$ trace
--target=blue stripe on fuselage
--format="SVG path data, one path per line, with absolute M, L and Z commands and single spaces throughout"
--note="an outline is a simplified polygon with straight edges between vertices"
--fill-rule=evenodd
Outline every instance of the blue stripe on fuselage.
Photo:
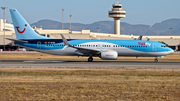
M 38 44 L 36 43 L 41 42 L 41 44 L 45 44 L 45 42 L 49 42 L 62 43 L 64 41 L 61 39 L 33 39 L 29 40 L 22 40 L 24 41 L 28 41 L 28 43 L 34 44 Z M 77 39 L 67 39 L 68 41 L 75 40 Z
M 67 39 L 70 44 L 73 45 L 85 44 L 86 43 L 97 42 L 97 46 L 98 44 L 98 42 L 102 42 L 107 43 L 108 46 L 108 43 L 110 44 L 122 46 L 126 47 L 126 48 L 138 51 L 145 52 L 165 52 L 171 50 L 173 50 L 168 47 L 163 48 L 160 46 L 165 44 L 163 44 L 158 42 L 152 41 L 136 40 L 104 40 L 88 39 Z M 30 39 L 32 40 L 25 40 L 23 41 L 28 41 L 28 43 L 21 43 L 15 42 L 15 43 L 20 45 L 23 46 L 36 49 L 39 48 L 43 50 L 47 50 L 62 49 L 64 46 L 63 40 L 61 39 L 38 39 L 40 40 L 34 39 Z M 111 46 L 110 48 L 116 48 L 112 46 Z M 39 46 L 37 46 L 37 43 L 39 43 Z M 110 47 L 106 47 L 108 48 Z M 117 48 L 119 48 L 118 46 Z

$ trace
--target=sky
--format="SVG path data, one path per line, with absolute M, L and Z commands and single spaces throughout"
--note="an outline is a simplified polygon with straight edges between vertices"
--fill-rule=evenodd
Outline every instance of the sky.
M 47 19 L 53 20 L 57 21 L 62 22 L 62 9 L 64 9 L 64 23 L 69 23 L 70 21 L 70 15 L 72 15 L 71 20 L 72 23 L 77 23 L 90 24 L 94 22 L 101 21 L 113 21 L 113 18 L 109 18 L 108 15 L 108 10 L 109 12 L 112 8 L 112 4 L 113 4 L 117 1 L 115 0 L 0 0 L 0 7 L 9 7 L 6 11 L 6 17 L 10 23 L 11 21 L 12 23 L 9 11 L 9 9 L 16 8 L 26 20 L 29 24 L 31 24 L 40 20 Z M 125 18 L 121 18 L 121 22 L 125 22 L 131 24 L 141 24 L 150 25 L 152 26 L 153 24 L 161 22 L 161 21 L 173 18 L 180 18 L 180 11 L 179 13 L 180 8 L 179 3 L 180 5 L 180 0 L 118 0 L 122 5 L 123 10 L 126 11 L 126 16 Z M 3 11 L 4 10 L 0 9 L 0 19 L 3 19 Z

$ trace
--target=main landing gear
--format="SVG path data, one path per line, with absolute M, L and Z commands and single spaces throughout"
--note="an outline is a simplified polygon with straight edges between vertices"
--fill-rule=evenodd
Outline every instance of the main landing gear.
M 158 61 L 157 57 L 154 61 L 155 62 L 157 63 Z
M 92 62 L 93 60 L 94 59 L 90 56 L 88 59 L 88 62 Z

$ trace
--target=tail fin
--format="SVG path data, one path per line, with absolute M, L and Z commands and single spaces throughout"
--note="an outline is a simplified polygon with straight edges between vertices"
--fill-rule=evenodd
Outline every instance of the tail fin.
M 40 35 L 36 33 L 26 21 L 16 9 L 10 9 L 10 12 L 14 27 L 16 35 L 16 38 L 19 39 L 48 39 L 50 38 L 46 37 Z

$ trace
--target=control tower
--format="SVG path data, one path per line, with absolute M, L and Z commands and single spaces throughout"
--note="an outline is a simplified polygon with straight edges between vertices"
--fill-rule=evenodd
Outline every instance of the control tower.
M 111 6 L 113 6 L 112 11 L 107 12 L 109 13 L 109 17 L 115 18 L 114 19 L 114 34 L 119 35 L 120 35 L 120 18 L 126 17 L 125 13 L 126 15 L 126 11 L 122 11 L 121 5 L 122 7 L 122 5 L 118 3 L 118 0 L 116 0 L 116 3 Z

